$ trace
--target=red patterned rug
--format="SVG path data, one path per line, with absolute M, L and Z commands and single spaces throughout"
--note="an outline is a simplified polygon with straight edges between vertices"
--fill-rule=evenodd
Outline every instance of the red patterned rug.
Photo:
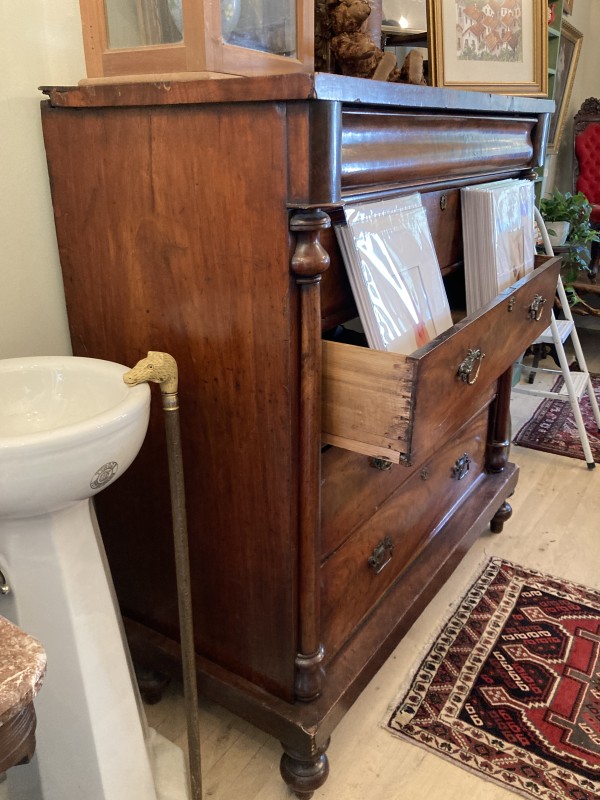
M 519 431 L 514 439 L 514 444 L 534 449 L 585 460 L 578 432 L 568 399 L 562 400 L 553 398 L 544 400 L 538 407 L 532 417 Z M 596 462 L 600 462 L 600 436 L 587 394 L 579 402 L 592 453 Z M 600 399 L 600 375 L 591 375 L 596 397 Z M 563 381 L 562 377 L 557 381 L 552 390 L 559 388 Z
M 567 581 L 548 576 L 493 557 L 449 620 L 418 669 L 410 687 L 386 721 L 387 729 L 526 797 L 547 800 L 597 800 L 600 796 L 600 592 Z

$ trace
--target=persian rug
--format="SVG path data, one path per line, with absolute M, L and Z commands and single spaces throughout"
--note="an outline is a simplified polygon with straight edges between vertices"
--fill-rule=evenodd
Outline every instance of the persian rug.
M 577 428 L 568 398 L 562 399 L 551 398 L 544 400 L 514 438 L 514 444 L 551 453 L 585 460 Z M 579 402 L 592 453 L 596 462 L 600 461 L 600 436 L 587 394 Z M 596 397 L 600 397 L 600 375 L 591 375 Z M 561 376 L 553 386 L 553 391 L 561 387 L 563 380 Z
M 523 796 L 545 800 L 597 800 L 600 796 L 600 592 L 493 557 L 443 628 L 400 700 L 390 711 L 385 723 L 387 729 Z

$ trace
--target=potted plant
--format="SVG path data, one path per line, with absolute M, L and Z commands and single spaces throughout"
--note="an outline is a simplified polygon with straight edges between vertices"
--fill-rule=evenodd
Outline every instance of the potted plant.
M 558 235 L 558 228 L 560 223 L 568 223 L 568 229 L 565 238 L 557 246 L 564 245 L 562 276 L 564 282 L 567 286 L 576 280 L 580 271 L 588 269 L 589 261 L 589 246 L 591 242 L 600 241 L 600 234 L 592 226 L 590 222 L 591 206 L 585 195 L 580 192 L 573 194 L 569 192 L 563 194 L 556 188 L 552 195 L 540 201 L 540 212 L 546 224 L 548 233 L 551 238 Z

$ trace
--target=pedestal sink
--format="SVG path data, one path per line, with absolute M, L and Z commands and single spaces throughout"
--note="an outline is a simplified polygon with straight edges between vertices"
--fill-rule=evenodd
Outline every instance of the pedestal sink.
M 128 388 L 121 378 L 127 367 L 102 360 L 71 357 L 44 357 L 0 360 L 0 569 L 10 590 L 0 598 L 0 612 L 42 642 L 48 657 L 47 677 L 35 703 L 38 721 L 36 757 L 31 763 L 8 772 L 9 798 L 34 800 L 153 800 L 157 797 L 146 742 L 145 720 L 135 685 L 110 576 L 90 498 L 123 474 L 141 448 L 148 424 L 150 393 L 148 384 Z

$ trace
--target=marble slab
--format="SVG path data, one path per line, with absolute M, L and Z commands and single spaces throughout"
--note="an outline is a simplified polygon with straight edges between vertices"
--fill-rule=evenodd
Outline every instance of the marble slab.
M 46 654 L 44 648 L 38 641 L 5 618 L 0 615 L 0 726 L 10 719 L 32 702 L 42 684 L 46 669 Z

